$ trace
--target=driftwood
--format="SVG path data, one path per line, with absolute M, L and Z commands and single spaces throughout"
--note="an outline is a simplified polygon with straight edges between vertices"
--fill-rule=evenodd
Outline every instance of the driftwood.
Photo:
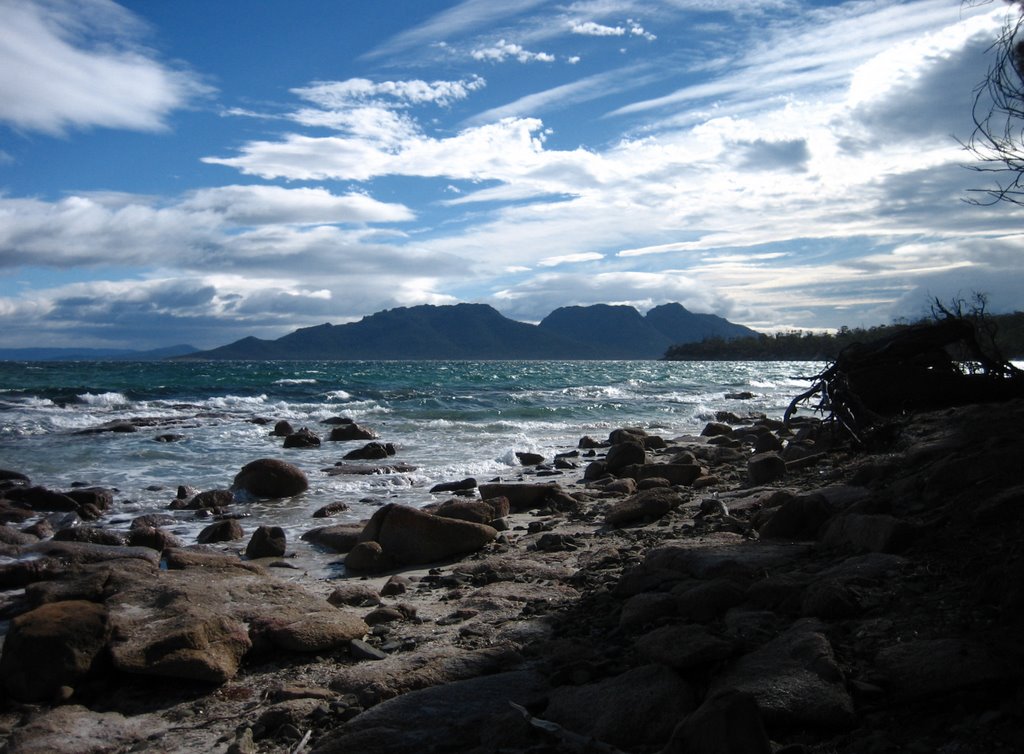
M 815 378 L 811 388 L 793 399 L 783 417 L 787 423 L 799 404 L 819 396 L 815 410 L 829 413 L 825 420 L 839 423 L 859 444 L 866 433 L 888 418 L 902 413 L 970 404 L 1024 398 L 1024 373 L 992 350 L 981 348 L 974 323 L 963 317 L 949 317 L 933 323 L 911 326 L 891 336 L 868 343 L 854 343 L 842 350 L 835 361 Z

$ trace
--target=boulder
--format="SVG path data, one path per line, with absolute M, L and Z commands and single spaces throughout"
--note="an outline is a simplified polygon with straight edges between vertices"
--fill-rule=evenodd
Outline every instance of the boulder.
M 346 502 L 338 501 L 323 506 L 315 511 L 312 515 L 313 518 L 327 518 L 346 511 L 350 508 Z
M 295 430 L 288 420 L 281 420 L 276 422 L 274 428 L 270 434 L 272 436 L 283 437 L 287 437 L 293 434 Z
M 615 474 L 627 466 L 646 464 L 646 451 L 642 443 L 634 441 L 626 441 L 613 445 L 609 449 L 604 462 L 605 471 Z
M 736 648 L 733 642 L 717 637 L 700 626 L 683 624 L 661 626 L 641 637 L 636 641 L 636 648 L 640 657 L 649 662 L 666 665 L 678 671 L 684 671 L 724 660 L 735 654 Z
M 117 631 L 111 646 L 111 654 L 116 668 L 124 672 L 178 678 L 220 684 L 230 680 L 237 672 L 241 659 L 252 646 L 245 624 L 208 607 L 192 604 L 172 593 L 170 603 L 161 610 L 139 610 L 139 606 L 126 605 L 127 611 L 116 610 L 113 614 Z M 145 620 L 131 620 L 132 612 Z
M 684 680 L 673 671 L 662 665 L 645 665 L 600 682 L 578 686 L 557 688 L 551 693 L 549 704 L 541 717 L 559 724 L 570 731 L 616 746 L 635 750 L 638 746 L 649 747 L 665 743 L 680 719 L 695 708 L 694 693 Z
M 967 638 L 941 638 L 904 642 L 883 648 L 875 657 L 875 667 L 892 700 L 899 703 L 916 702 L 952 693 L 961 694 L 977 689 L 991 689 L 1019 682 L 1024 677 L 1018 649 L 1014 648 L 1008 652 L 1003 648 L 989 646 L 979 640 Z
M 757 702 L 753 695 L 732 689 L 726 689 L 707 698 L 700 707 L 677 727 L 662 754 L 771 754 L 772 747 L 763 723 Z
M 396 454 L 396 447 L 391 443 L 370 442 L 360 448 L 351 451 L 343 456 L 343 460 L 380 460 Z
M 317 435 L 307 428 L 303 427 L 289 435 L 284 439 L 283 448 L 312 448 L 321 446 L 321 440 Z
M 78 526 L 62 529 L 54 533 L 53 539 L 59 541 L 80 542 L 111 546 L 122 546 L 126 544 L 126 536 L 123 532 L 115 531 L 88 526 Z
M 376 433 L 353 422 L 341 424 L 332 428 L 331 432 L 328 438 L 329 441 L 373 440 L 377 438 Z
M 304 652 L 317 652 L 345 647 L 353 640 L 358 640 L 365 636 L 369 629 L 365 621 L 357 616 L 335 610 L 336 611 L 303 616 L 297 620 L 285 619 L 274 623 L 265 629 L 268 637 L 276 646 L 287 651 Z
M 700 433 L 704 437 L 716 437 L 729 435 L 732 431 L 732 427 L 727 424 L 719 422 L 708 422 Z
M 360 536 L 361 542 L 377 542 L 380 546 L 385 560 L 397 566 L 417 565 L 443 561 L 478 550 L 497 536 L 497 530 L 487 525 L 438 516 L 409 507 L 388 503 L 373 515 Z M 351 554 L 346 560 L 346 567 L 352 568 Z
M 439 516 L 484 524 L 488 524 L 494 520 L 509 515 L 510 507 L 508 499 L 499 497 L 485 501 L 481 500 L 459 500 L 455 499 L 446 501 L 435 510 L 435 514 Z
M 238 540 L 244 538 L 244 531 L 236 519 L 226 519 L 211 524 L 200 531 L 197 537 L 197 542 L 201 544 L 208 544 L 212 543 Z
M 846 690 L 843 675 L 836 662 L 831 645 L 823 632 L 823 625 L 813 619 L 801 619 L 780 635 L 753 652 L 740 658 L 727 672 L 717 677 L 711 687 L 712 693 L 733 688 L 753 695 L 769 728 L 845 728 L 854 722 L 853 702 Z
M 280 498 L 294 496 L 308 489 L 308 480 L 304 472 L 293 465 L 277 459 L 262 458 L 251 462 L 245 465 L 234 478 L 233 487 L 243 490 L 258 498 Z
M 814 540 L 823 525 L 835 512 L 823 495 L 812 494 L 793 497 L 780 505 L 758 529 L 761 537 L 771 539 Z
M 544 463 L 544 458 L 541 454 L 530 452 L 516 451 L 515 455 L 520 464 L 524 466 L 534 466 Z
M 512 512 L 519 512 L 544 507 L 550 497 L 562 491 L 558 484 L 536 484 L 489 483 L 479 485 L 480 498 L 485 501 L 498 497 L 503 497 L 508 499 Z
M 3 647 L 3 654 L 0 658 L 0 673 L 5 691 L 13 698 L 23 702 L 47 702 L 56 700 L 62 687 L 74 687 L 98 665 L 110 634 L 108 611 L 103 605 L 88 601 L 72 600 L 46 604 L 13 619 Z
M 652 478 L 664 478 L 671 484 L 687 486 L 692 485 L 703 473 L 702 467 L 694 463 L 684 464 L 676 463 L 668 464 L 646 464 L 639 467 L 637 471 L 637 480 L 641 481 Z
M 619 526 L 646 519 L 656 519 L 663 516 L 674 508 L 681 504 L 683 498 L 677 493 L 665 488 L 658 488 L 644 491 L 615 503 L 605 515 L 605 522 L 613 526 Z
M 133 525 L 128 535 L 127 544 L 134 547 L 146 547 L 161 552 L 166 549 L 182 547 L 183 543 L 177 536 L 158 527 Z
M 304 533 L 301 537 L 304 540 L 338 553 L 347 553 L 358 543 L 359 537 L 364 528 L 364 524 L 356 523 L 350 523 L 316 528 Z
M 286 550 L 286 534 L 281 527 L 274 527 L 260 526 L 254 532 L 246 548 L 245 555 L 251 559 L 256 559 L 270 557 L 283 557 Z
M 915 531 L 911 524 L 886 514 L 861 514 L 849 513 L 834 518 L 822 534 L 821 541 L 823 545 L 835 547 L 850 547 L 856 550 L 883 553 L 898 553 L 907 548 L 913 540 Z
M 37 511 L 63 511 L 80 512 L 81 506 L 77 501 L 65 494 L 39 486 L 32 487 L 17 487 L 6 491 L 5 495 L 8 500 L 17 503 L 22 503 Z
M 458 481 L 440 483 L 433 486 L 430 491 L 433 494 L 438 493 L 466 491 L 476 489 L 478 485 L 476 478 L 468 478 Z
M 779 454 L 772 452 L 754 454 L 747 460 L 747 470 L 749 483 L 754 486 L 769 483 L 785 476 L 786 472 L 786 462 Z

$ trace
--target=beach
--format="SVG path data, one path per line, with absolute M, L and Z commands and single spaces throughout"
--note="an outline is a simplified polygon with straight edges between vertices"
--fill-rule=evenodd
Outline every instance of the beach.
M 400 499 L 372 506 L 360 520 L 306 521 L 315 544 L 288 535 L 283 555 L 247 554 L 258 524 L 272 530 L 274 522 L 250 515 L 243 539 L 202 545 L 181 537 L 152 546 L 38 538 L 23 531 L 33 519 L 4 526 L 3 617 L 9 621 L 3 659 L 5 697 L 0 726 L 8 751 L 478 752 L 1015 751 L 1024 745 L 1020 700 L 1021 549 L 1020 402 L 956 408 L 895 418 L 884 444 L 856 449 L 834 427 L 802 414 L 789 427 L 735 399 L 684 434 L 622 426 L 567 435 L 544 455 L 413 508 Z M 451 529 L 486 540 L 471 551 L 419 563 L 416 543 L 442 541 Z M 369 561 L 350 559 L 368 520 L 382 545 Z M 235 502 L 219 513 L 226 520 L 245 503 Z

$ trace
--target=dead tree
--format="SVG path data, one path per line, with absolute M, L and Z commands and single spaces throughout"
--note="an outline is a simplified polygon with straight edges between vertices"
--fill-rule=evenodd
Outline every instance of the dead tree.
M 799 404 L 818 398 L 814 409 L 827 414 L 826 421 L 838 423 L 860 445 L 866 434 L 883 423 L 885 419 L 902 413 L 978 403 L 1024 398 L 1024 373 L 1005 360 L 986 352 L 979 344 L 975 323 L 966 317 L 948 316 L 935 322 L 910 326 L 890 336 L 868 343 L 854 343 L 842 350 L 835 361 L 816 377 L 811 388 L 793 399 L 784 416 L 787 423 Z

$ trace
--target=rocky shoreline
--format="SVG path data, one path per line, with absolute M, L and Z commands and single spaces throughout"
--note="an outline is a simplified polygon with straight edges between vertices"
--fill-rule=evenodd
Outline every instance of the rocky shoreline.
M 310 527 L 309 537 L 330 561 L 344 557 L 349 576 L 331 580 L 308 578 L 287 556 L 287 543 L 269 526 L 245 546 L 186 545 L 162 530 L 160 520 L 145 520 L 119 541 L 47 532 L 38 510 L 64 510 L 100 521 L 111 502 L 103 490 L 42 491 L 14 472 L 4 473 L 0 549 L 18 560 L 0 567 L 0 618 L 9 622 L 0 663 L 0 736 L 6 752 L 571 752 L 726 754 L 730 752 L 1007 752 L 1024 750 L 1024 661 L 1018 637 L 1024 620 L 1024 478 L 1021 474 L 1023 401 L 921 413 L 894 421 L 883 446 L 855 451 L 827 425 L 808 418 L 787 427 L 772 419 L 722 415 L 698 437 L 662 438 L 626 427 L 596 441 L 586 437 L 555 466 L 525 457 L 522 480 L 451 484 L 452 498 L 428 512 L 387 505 L 359 526 Z M 186 494 L 181 503 L 215 511 L 219 502 Z

